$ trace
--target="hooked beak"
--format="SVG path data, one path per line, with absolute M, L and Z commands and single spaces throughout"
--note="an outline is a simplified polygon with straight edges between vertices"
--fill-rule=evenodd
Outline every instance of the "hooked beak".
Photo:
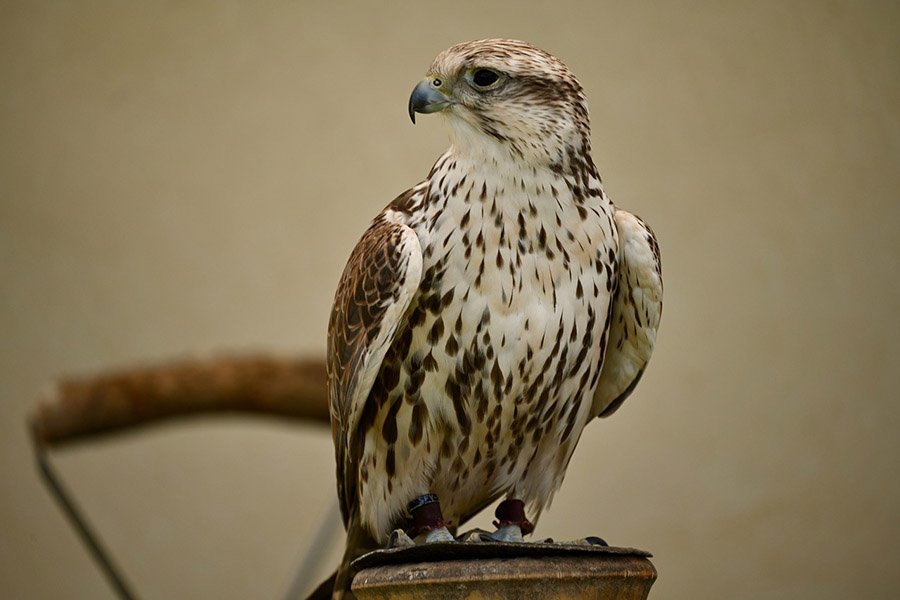
M 430 79 L 425 79 L 418 84 L 414 89 L 409 99 L 408 109 L 411 120 L 415 124 L 415 113 L 419 113 L 426 114 L 440 111 L 455 103 L 433 86 Z

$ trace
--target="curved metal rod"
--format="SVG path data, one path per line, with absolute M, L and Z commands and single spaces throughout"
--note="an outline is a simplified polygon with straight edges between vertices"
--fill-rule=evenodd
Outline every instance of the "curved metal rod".
M 335 541 L 342 536 L 338 535 L 342 530 L 337 500 L 332 500 L 330 505 L 306 551 L 305 555 L 295 574 L 284 600 L 297 600 L 305 597 L 309 592 L 315 576 L 328 550 Z
M 137 596 L 128 582 L 122 570 L 114 561 L 74 500 L 51 463 L 45 448 L 40 442 L 37 437 L 33 436 L 37 464 L 43 480 L 54 498 L 94 560 L 121 600 L 137 600 Z

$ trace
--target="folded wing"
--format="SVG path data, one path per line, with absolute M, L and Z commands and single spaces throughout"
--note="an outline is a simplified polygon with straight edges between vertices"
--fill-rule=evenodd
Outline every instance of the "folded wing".
M 616 208 L 615 220 L 620 240 L 620 247 L 617 289 L 613 301 L 608 344 L 598 386 L 593 399 L 592 416 L 606 417 L 614 413 L 631 393 L 643 374 L 654 347 L 662 309 L 663 288 L 659 248 L 654 233 L 641 218 Z
M 366 407 L 368 397 L 385 355 L 405 317 L 406 311 L 421 282 L 422 268 L 422 253 L 419 241 L 413 230 L 401 223 L 392 222 L 387 211 L 375 220 L 354 249 L 340 280 L 329 325 L 328 346 L 328 390 L 337 464 L 338 493 L 345 527 L 356 504 L 360 441 L 367 432 L 359 430 L 360 419 Z

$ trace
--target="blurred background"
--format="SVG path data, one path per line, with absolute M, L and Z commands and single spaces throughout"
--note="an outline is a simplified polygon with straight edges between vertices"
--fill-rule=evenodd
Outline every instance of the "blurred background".
M 182 2 L 3 2 L 0 8 L 0 596 L 6 598 L 113 598 L 112 593 L 37 478 L 26 434 L 26 415 L 45 384 L 58 376 L 227 351 L 263 351 L 288 356 L 322 355 L 332 294 L 344 262 L 371 217 L 396 195 L 422 179 L 447 142 L 439 119 L 422 118 L 414 128 L 405 113 L 408 94 L 440 50 L 459 41 L 489 37 L 523 38 L 560 56 L 581 79 L 591 102 L 595 159 L 614 202 L 643 216 L 656 229 L 662 249 L 667 297 L 658 347 L 642 385 L 615 417 L 588 426 L 555 501 L 538 526 L 538 535 L 570 540 L 588 534 L 652 551 L 659 574 L 655 598 L 889 598 L 900 585 L 900 401 L 900 4 L 861 1 L 601 3 L 591 2 L 308 3 Z M 189 421 L 74 447 L 58 455 L 59 468 L 143 598 L 277 598 L 283 594 L 335 495 L 330 433 L 325 429 L 251 418 Z M 338 559 L 338 540 L 324 552 L 323 578 Z

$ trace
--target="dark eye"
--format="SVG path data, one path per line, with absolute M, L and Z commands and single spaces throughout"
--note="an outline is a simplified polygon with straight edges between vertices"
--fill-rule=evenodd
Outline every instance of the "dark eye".
M 477 69 L 472 76 L 472 80 L 475 85 L 479 87 L 488 87 L 495 83 L 499 80 L 499 75 L 494 71 L 487 69 Z

